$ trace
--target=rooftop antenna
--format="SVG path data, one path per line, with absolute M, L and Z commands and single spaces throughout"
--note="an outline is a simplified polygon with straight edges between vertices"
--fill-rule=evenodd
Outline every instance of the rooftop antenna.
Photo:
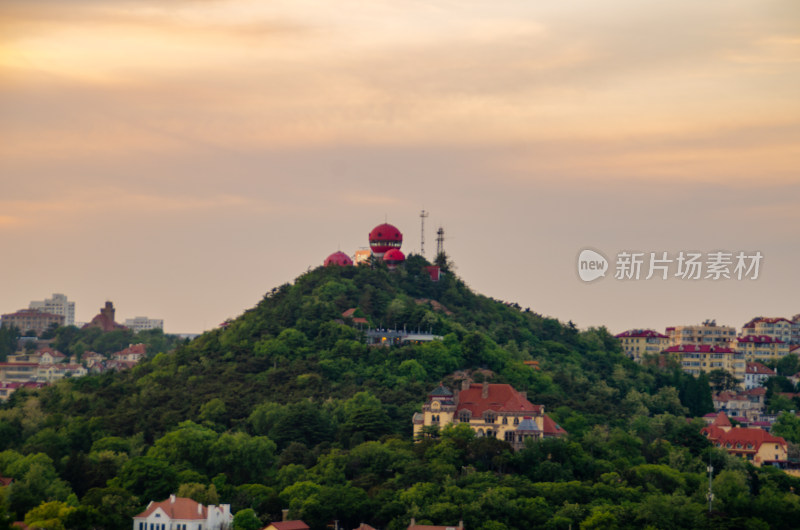
M 424 257 L 425 253 L 424 246 L 425 242 L 425 238 L 424 223 L 425 219 L 430 214 L 423 209 L 420 214 L 421 224 L 421 237 L 420 250 L 420 254 Z

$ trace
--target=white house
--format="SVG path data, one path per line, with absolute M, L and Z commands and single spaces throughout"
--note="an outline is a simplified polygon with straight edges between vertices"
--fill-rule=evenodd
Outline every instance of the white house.
M 745 389 L 748 390 L 762 386 L 763 382 L 767 380 L 768 378 L 776 375 L 776 372 L 759 362 L 749 362 L 746 364 L 745 385 Z
M 178 497 L 171 495 L 169 499 L 159 502 L 150 502 L 146 510 L 133 518 L 133 530 L 228 530 L 232 528 L 233 522 L 233 517 L 228 504 L 217 506 L 213 505 L 205 506 L 191 499 Z

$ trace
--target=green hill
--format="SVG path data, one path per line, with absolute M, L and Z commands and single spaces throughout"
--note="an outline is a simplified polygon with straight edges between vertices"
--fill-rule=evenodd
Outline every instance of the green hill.
M 0 474 L 16 480 L 5 492 L 5 509 L 19 519 L 46 501 L 65 502 L 58 518 L 66 528 L 130 528 L 130 516 L 151 500 L 159 500 L 176 491 L 204 502 L 230 502 L 235 512 L 251 508 L 262 524 L 278 517 L 283 506 L 319 529 L 335 518 L 352 528 L 363 521 L 379 528 L 405 528 L 410 517 L 437 524 L 456 524 L 462 517 L 468 528 L 602 527 L 688 527 L 750 524 L 789 528 L 800 507 L 790 488 L 800 482 L 772 469 L 756 470 L 711 448 L 685 416 L 707 413 L 711 401 L 707 381 L 694 379 L 678 370 L 636 365 L 622 355 L 618 341 L 603 328 L 585 330 L 473 292 L 455 274 L 444 274 L 439 282 L 430 281 L 422 257 L 412 256 L 395 272 L 380 266 L 318 268 L 268 293 L 259 304 L 224 326 L 170 352 L 159 353 L 128 372 L 66 380 L 35 393 L 18 391 L 0 413 Z M 502 440 L 478 439 L 462 428 L 446 428 L 437 439 L 411 442 L 411 417 L 437 383 L 453 384 L 456 371 L 478 380 L 509 383 L 541 405 L 571 434 L 567 439 L 542 441 L 514 454 Z M 363 328 L 342 314 L 351 309 L 375 327 L 429 330 L 444 338 L 423 344 L 377 347 L 365 345 Z M 710 518 L 704 515 L 704 460 L 714 460 L 720 484 L 727 492 Z M 538 360 L 539 371 L 523 363 Z

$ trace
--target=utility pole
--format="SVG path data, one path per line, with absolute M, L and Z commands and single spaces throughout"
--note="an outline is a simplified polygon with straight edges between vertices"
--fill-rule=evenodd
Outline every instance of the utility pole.
M 423 209 L 420 214 L 421 224 L 421 237 L 420 250 L 420 254 L 424 257 L 425 253 L 424 246 L 425 241 L 425 237 L 424 224 L 425 219 L 430 214 Z
M 707 467 L 709 483 L 707 496 L 708 502 L 708 512 L 710 516 L 712 509 L 712 505 L 714 496 L 712 486 L 712 481 L 713 467 L 711 464 L 711 453 L 709 453 L 709 464 Z

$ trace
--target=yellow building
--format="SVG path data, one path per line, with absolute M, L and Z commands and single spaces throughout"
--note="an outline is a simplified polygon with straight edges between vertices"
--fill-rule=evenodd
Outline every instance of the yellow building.
M 767 336 L 788 343 L 792 342 L 792 333 L 793 329 L 792 322 L 788 319 L 780 317 L 774 318 L 757 317 L 751 320 L 743 326 L 740 336 L 743 337 L 751 335 L 762 336 Z
M 714 320 L 706 320 L 701 325 L 679 326 L 670 327 L 666 328 L 666 333 L 669 338 L 669 346 L 674 346 L 688 344 L 715 346 L 729 346 L 729 344 L 736 336 L 736 328 L 729 326 L 718 326 Z
M 624 353 L 637 362 L 641 362 L 643 355 L 657 355 L 670 345 L 668 336 L 649 329 L 634 329 L 615 335 L 620 340 Z
M 747 335 L 749 336 L 739 337 L 732 341 L 732 347 L 744 355 L 747 362 L 761 362 L 779 359 L 789 353 L 789 344 L 780 340 L 764 335 Z
M 716 346 L 684 344 L 676 346 L 672 346 L 664 350 L 665 353 L 674 357 L 686 372 L 696 376 L 703 373 L 709 373 L 715 370 L 724 370 L 730 373 L 743 384 L 746 373 L 746 362 L 744 354 L 723 346 Z
M 567 435 L 566 431 L 545 414 L 543 405 L 535 405 L 528 401 L 526 393 L 517 391 L 508 384 L 474 384 L 464 381 L 461 390 L 454 393 L 446 387 L 440 385 L 430 393 L 421 413 L 415 413 L 413 418 L 414 436 L 419 439 L 425 435 L 425 427 L 443 427 L 449 424 L 467 424 L 480 437 L 493 437 L 509 442 L 516 449 L 523 447 L 526 439 L 537 439 Z

